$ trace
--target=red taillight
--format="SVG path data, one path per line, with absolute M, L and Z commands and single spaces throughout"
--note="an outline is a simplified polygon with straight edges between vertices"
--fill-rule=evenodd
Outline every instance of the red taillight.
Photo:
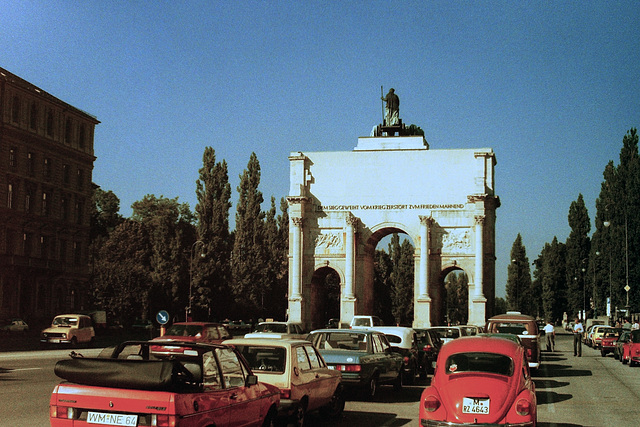
M 425 398 L 423 402 L 423 406 L 427 412 L 433 412 L 437 410 L 439 408 L 440 404 L 439 400 L 435 397 L 435 396 L 431 395 Z
M 409 362 L 410 358 L 407 356 L 406 355 L 403 359 L 403 361 L 405 365 L 408 364 L 409 364 Z
M 291 395 L 291 390 L 289 389 L 281 389 L 280 391 L 280 395 L 281 399 L 290 399 Z
M 527 351 L 527 355 L 529 358 L 530 359 L 532 355 L 532 349 L 528 348 Z
M 75 416 L 75 409 L 71 407 L 62 406 L 58 406 L 52 405 L 50 408 L 50 418 L 73 419 Z
M 152 426 L 161 427 L 176 427 L 176 417 L 171 415 L 152 414 L 151 424 Z
M 335 365 L 335 369 L 342 372 L 360 372 L 361 370 L 361 365 L 353 364 L 349 365 Z
M 524 399 L 520 399 L 516 404 L 516 410 L 517 414 L 522 416 L 526 416 L 530 414 L 531 406 L 531 402 L 528 402 L 530 401 Z
M 432 346 L 430 345 L 426 345 L 423 347 L 423 351 L 428 352 L 430 352 L 432 350 Z

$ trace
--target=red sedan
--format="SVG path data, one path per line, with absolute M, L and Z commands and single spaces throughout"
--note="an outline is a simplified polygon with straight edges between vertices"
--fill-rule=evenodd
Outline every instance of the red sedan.
M 420 412 L 420 426 L 469 425 L 481 424 L 485 425 L 504 424 L 523 426 L 535 426 L 537 421 L 537 404 L 534 383 L 530 375 L 529 367 L 524 347 L 510 340 L 502 338 L 477 336 L 459 338 L 444 345 L 440 351 L 431 385 L 424 390 L 421 397 Z
M 636 364 L 640 364 L 640 330 L 634 330 L 630 332 L 629 340 L 623 344 L 623 351 L 621 359 L 622 363 L 624 364 L 628 363 L 630 367 L 634 366 Z

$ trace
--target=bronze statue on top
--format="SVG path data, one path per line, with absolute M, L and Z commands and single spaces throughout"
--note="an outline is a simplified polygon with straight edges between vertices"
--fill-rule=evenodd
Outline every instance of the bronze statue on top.
M 385 97 L 381 97 L 382 100 L 386 102 L 385 113 L 386 111 L 384 126 L 394 126 L 399 125 L 399 97 L 395 93 L 394 89 L 391 88 Z

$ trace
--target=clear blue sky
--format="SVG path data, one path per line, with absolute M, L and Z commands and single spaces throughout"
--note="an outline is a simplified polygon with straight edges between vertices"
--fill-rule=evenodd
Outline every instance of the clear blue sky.
M 612 159 L 617 165 L 623 136 L 629 128 L 640 126 L 640 3 L 636 1 L 522 1 L 425 1 L 405 2 L 383 1 L 120 1 L 0 0 L 0 65 L 64 101 L 96 116 L 102 123 L 96 128 L 94 182 L 120 197 L 122 215 L 130 216 L 130 204 L 148 194 L 178 198 L 196 208 L 195 186 L 205 146 L 213 146 L 218 160 L 227 160 L 233 190 L 254 151 L 262 169 L 261 190 L 267 200 L 288 195 L 290 151 L 350 151 L 381 119 L 380 86 L 394 87 L 401 100 L 400 115 L 404 123 L 421 126 L 432 149 L 492 147 L 496 154 L 496 191 L 503 205 L 497 210 L 497 295 L 504 296 L 510 248 L 520 232 L 530 261 L 535 260 L 546 242 L 568 238 L 568 207 L 582 192 L 592 221 L 605 165 Z

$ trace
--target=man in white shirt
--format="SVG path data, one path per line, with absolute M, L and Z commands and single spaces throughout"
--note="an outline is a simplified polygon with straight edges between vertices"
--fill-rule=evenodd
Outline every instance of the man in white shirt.
M 546 350 L 549 351 L 553 352 L 554 351 L 555 343 L 555 329 L 551 321 L 549 319 L 543 329 L 544 333 L 545 331 Z
M 573 342 L 574 356 L 581 357 L 582 339 L 582 335 L 584 331 L 580 318 L 576 318 L 575 323 L 573 330 L 574 338 Z

